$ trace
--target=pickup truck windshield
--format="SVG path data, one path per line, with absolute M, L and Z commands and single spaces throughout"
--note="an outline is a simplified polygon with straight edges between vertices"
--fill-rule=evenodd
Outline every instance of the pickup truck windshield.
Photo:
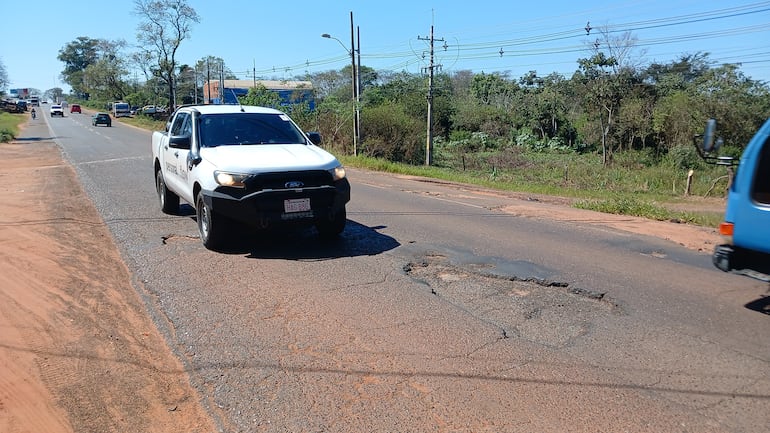
M 306 139 L 303 133 L 289 120 L 288 116 L 280 114 L 252 113 L 234 113 L 230 114 L 209 114 L 200 116 L 199 125 L 201 147 L 214 147 L 224 145 L 249 145 L 272 144 L 306 144 Z

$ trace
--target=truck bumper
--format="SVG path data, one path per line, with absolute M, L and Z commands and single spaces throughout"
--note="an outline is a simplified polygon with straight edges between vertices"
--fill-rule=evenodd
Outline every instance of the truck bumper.
M 712 259 L 713 264 L 720 270 L 747 276 L 765 282 L 770 282 L 770 254 L 746 249 L 731 245 L 723 244 L 716 247 L 713 254 Z
M 346 178 L 336 182 L 333 186 L 329 185 L 298 189 L 264 190 L 240 196 L 230 188 L 218 188 L 213 191 L 202 191 L 204 201 L 215 213 L 245 224 L 260 228 L 266 228 L 274 225 L 310 223 L 330 218 L 340 212 L 344 211 L 346 203 L 350 201 L 350 184 Z M 301 201 L 309 199 L 309 207 L 287 211 L 287 203 Z

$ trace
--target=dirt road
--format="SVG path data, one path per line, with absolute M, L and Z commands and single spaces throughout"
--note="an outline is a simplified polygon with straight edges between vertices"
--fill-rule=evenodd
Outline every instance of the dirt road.
M 10 433 L 35 432 L 212 432 L 218 430 L 202 405 L 200 397 L 189 384 L 187 372 L 173 355 L 146 312 L 145 306 L 132 285 L 129 274 L 119 255 L 106 226 L 81 188 L 73 169 L 63 161 L 57 145 L 50 141 L 22 140 L 0 145 L 0 276 L 0 431 Z M 647 221 L 643 219 L 600 214 L 555 205 L 554 201 L 521 200 L 521 204 L 502 210 L 525 217 L 561 219 L 607 225 L 634 232 L 656 235 L 695 250 L 710 250 L 719 239 L 714 230 L 677 224 Z
M 145 307 L 132 286 L 127 269 L 121 260 L 107 228 L 80 187 L 73 169 L 63 162 L 58 148 L 50 140 L 0 144 L 0 195 L 0 373 L 0 431 L 8 433 L 37 432 L 212 432 L 217 430 L 199 403 L 199 397 L 189 384 L 187 374 L 180 363 L 171 353 L 145 311 Z

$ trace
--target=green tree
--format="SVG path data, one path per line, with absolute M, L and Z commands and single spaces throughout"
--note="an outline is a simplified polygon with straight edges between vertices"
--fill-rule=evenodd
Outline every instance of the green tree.
M 269 107 L 280 109 L 281 99 L 277 93 L 266 88 L 264 85 L 258 84 L 257 86 L 249 89 L 247 95 L 239 98 L 239 102 L 245 105 L 249 105 Z
M 737 65 L 725 64 L 718 67 L 710 69 L 697 79 L 694 84 L 697 92 L 704 101 L 703 108 L 705 116 L 700 118 L 699 130 L 706 121 L 706 116 L 716 118 L 726 143 L 739 147 L 745 146 L 756 131 L 770 115 L 770 91 L 766 85 L 750 79 L 740 72 Z
M 143 48 L 139 57 L 152 60 L 153 64 L 149 67 L 152 75 L 160 79 L 167 87 L 169 102 L 172 109 L 176 107 L 176 74 L 177 70 L 176 55 L 181 43 L 188 38 L 193 24 L 200 22 L 200 18 L 195 10 L 189 6 L 186 0 L 135 0 L 135 12 L 142 20 L 138 27 L 137 39 Z
M 199 91 L 198 75 L 195 69 L 186 64 L 179 66 L 176 80 L 177 84 L 177 90 L 176 92 L 182 104 L 188 104 L 197 103 L 202 96 Z
M 612 73 L 618 62 L 612 57 L 607 57 L 602 51 L 587 59 L 579 59 L 580 71 L 572 78 L 577 80 L 584 89 L 584 102 L 589 118 L 593 120 L 592 125 L 600 128 L 599 132 L 601 141 L 603 166 L 609 165 L 612 158 L 613 145 L 612 141 L 618 111 L 624 88 L 621 75 Z
M 97 52 L 97 60 L 86 67 L 80 75 L 82 79 L 81 88 L 89 97 L 104 101 L 111 101 L 124 100 L 126 95 L 130 91 L 130 87 L 126 80 L 127 70 L 125 63 L 125 58 L 121 51 L 126 43 L 122 41 L 113 41 L 99 40 L 96 48 Z
M 64 90 L 58 87 L 54 87 L 45 91 L 43 94 L 43 99 L 48 99 L 54 101 L 60 101 L 64 94 Z
M 86 99 L 88 91 L 85 88 L 83 74 L 87 67 L 95 63 L 99 60 L 99 48 L 103 41 L 99 39 L 94 39 L 82 36 L 64 46 L 58 53 L 57 59 L 64 62 L 64 69 L 61 73 L 61 77 L 64 82 L 69 84 L 75 94 L 82 98 Z
M 659 136 L 659 146 L 668 151 L 674 146 L 691 144 L 694 133 L 704 127 L 706 115 L 701 110 L 705 108 L 702 100 L 694 94 L 685 90 L 681 90 L 661 98 L 656 104 L 653 115 L 653 129 Z
M 324 138 L 325 142 L 329 143 L 332 148 L 343 153 L 352 154 L 353 145 L 352 134 L 353 134 L 352 121 L 353 117 L 352 106 L 348 101 L 341 101 L 333 96 L 327 96 L 326 98 L 319 100 L 315 110 L 318 126 L 314 128 L 320 132 Z M 362 124 L 366 125 L 367 115 L 363 115 Z M 310 128 L 307 124 L 302 126 Z
M 543 141 L 564 135 L 565 140 L 569 138 L 566 117 L 566 101 L 564 97 L 564 79 L 561 75 L 553 73 L 546 77 L 538 77 L 535 71 L 531 71 L 519 80 L 521 87 L 522 103 L 516 111 L 522 125 L 527 127 Z
M 497 73 L 491 74 L 486 74 L 482 73 L 474 76 L 471 85 L 471 93 L 478 102 L 484 105 L 490 105 L 508 111 L 513 109 L 517 100 L 516 95 L 519 89 L 518 85 L 510 80 L 505 76 Z

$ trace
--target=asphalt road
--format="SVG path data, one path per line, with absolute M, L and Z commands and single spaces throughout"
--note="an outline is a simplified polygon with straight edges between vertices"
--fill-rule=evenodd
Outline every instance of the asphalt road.
M 182 217 L 161 214 L 154 190 L 149 133 L 114 122 L 111 128 L 91 126 L 88 114 L 51 119 L 45 114 L 50 130 L 112 233 L 153 320 L 185 366 L 207 409 L 225 432 L 282 431 L 692 431 L 765 432 L 770 426 L 770 317 L 750 308 L 767 294 L 767 285 L 714 270 L 707 254 L 690 251 L 669 242 L 590 225 L 539 220 L 504 213 L 499 209 L 516 201 L 454 186 L 349 169 L 352 191 L 347 228 L 338 241 L 321 241 L 312 229 L 266 235 L 245 235 L 228 254 L 210 252 L 200 244 L 191 208 Z

